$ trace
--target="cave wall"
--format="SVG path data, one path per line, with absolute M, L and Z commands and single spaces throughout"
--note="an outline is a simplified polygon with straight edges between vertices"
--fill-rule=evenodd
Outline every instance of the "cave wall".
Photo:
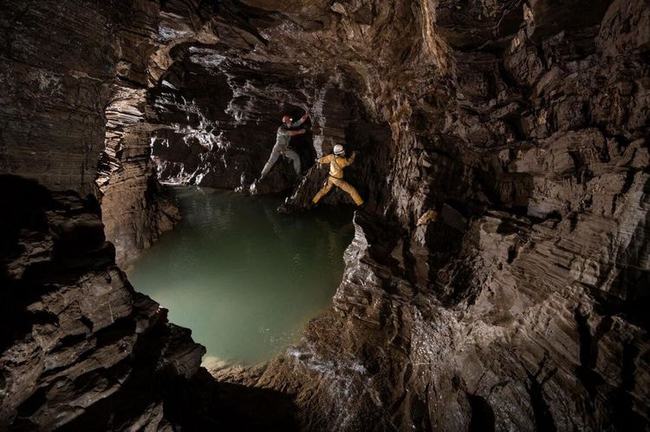
M 107 2 L 4 2 L 2 24 L 4 39 L 0 77 L 5 88 L 0 116 L 2 131 L 0 146 L 0 168 L 3 173 L 19 174 L 37 180 L 53 190 L 69 190 L 96 195 L 101 201 L 107 238 L 115 244 L 118 263 L 126 265 L 179 219 L 178 212 L 157 182 L 155 168 L 150 160 L 150 135 L 156 124 L 149 119 L 148 89 L 154 86 L 171 63 L 169 52 L 175 45 L 186 41 L 209 42 L 214 40 L 214 34 L 204 28 L 206 17 L 199 15 L 199 2 L 161 2 L 150 0 L 126 1 L 114 0 Z
M 297 118 L 303 114 L 300 108 L 282 103 L 268 95 L 235 94 L 233 90 L 238 88 L 238 84 L 232 83 L 231 78 L 212 65 L 225 61 L 222 57 L 215 58 L 213 51 L 205 52 L 198 48 L 190 47 L 185 50 L 178 49 L 176 55 L 177 59 L 162 78 L 161 85 L 151 91 L 149 96 L 154 109 L 156 122 L 161 126 L 152 133 L 152 155 L 157 168 L 159 181 L 172 184 L 192 184 L 215 188 L 247 190 L 249 186 L 260 173 L 274 145 L 276 132 L 285 111 Z M 268 178 L 260 188 L 261 193 L 279 192 L 290 188 L 296 177 L 286 161 L 282 160 L 277 164 L 280 168 L 272 170 Z M 304 151 L 311 148 L 310 137 L 297 137 L 292 143 L 295 149 Z M 313 162 L 314 157 L 304 154 L 303 163 Z
M 132 3 L 120 20 L 114 39 L 114 48 L 119 57 L 111 87 L 111 96 L 105 107 L 106 124 L 104 149 L 98 157 L 99 167 L 96 184 L 102 205 L 102 216 L 107 237 L 116 246 L 117 262 L 121 265 L 126 265 L 138 255 L 139 251 L 150 246 L 162 232 L 170 229 L 179 218 L 178 211 L 165 197 L 155 178 L 155 171 L 150 160 L 149 138 L 151 126 L 147 121 L 147 90 L 159 69 L 151 67 L 149 63 L 164 50 L 168 41 L 158 34 L 166 28 L 161 21 L 162 12 L 158 2 L 141 1 Z
M 358 94 L 366 129 L 376 130 L 374 146 L 363 148 L 361 164 L 349 170 L 351 178 L 377 197 L 355 220 L 358 234 L 346 254 L 346 272 L 330 313 L 310 323 L 304 341 L 268 367 L 246 371 L 215 371 L 221 379 L 296 392 L 305 428 L 317 430 L 612 430 L 648 429 L 648 323 L 641 312 L 648 304 L 648 13 L 647 1 L 566 2 L 454 2 L 350 1 L 331 4 L 299 1 L 284 5 L 271 1 L 246 0 L 249 5 L 284 14 L 286 21 L 260 31 L 266 42 L 239 54 L 240 62 L 265 56 L 281 63 L 288 57 L 316 75 L 324 71 L 346 75 L 344 89 Z M 298 208 L 304 207 L 322 179 L 310 172 L 290 198 Z M 382 134 L 382 124 L 389 126 L 389 135 Z M 352 126 L 346 139 L 355 137 Z
M 257 368 L 212 371 L 236 387 L 294 398 L 301 427 L 310 430 L 642 430 L 649 429 L 648 301 L 648 145 L 650 16 L 647 0 L 487 2 L 380 0 L 312 1 L 245 0 L 209 3 L 141 1 L 123 7 L 128 16 L 111 18 L 118 9 L 84 8 L 75 2 L 2 5 L 10 12 L 1 22 L 8 39 L 2 65 L 10 103 L 2 106 L 2 170 L 37 178 L 50 188 L 91 191 L 90 160 L 97 160 L 105 138 L 98 185 L 107 237 L 117 244 L 118 259 L 127 260 L 124 252 L 148 245 L 176 216 L 157 196 L 159 178 L 231 188 L 246 185 L 270 151 L 279 109 L 307 107 L 312 115 L 311 145 L 316 154 L 341 141 L 359 152 L 359 162 L 345 172 L 369 202 L 355 217 L 356 237 L 346 253 L 346 270 L 331 309 L 310 323 L 302 341 L 269 364 Z M 3 399 L 3 419 L 55 426 L 50 401 L 75 400 L 86 374 L 57 394 L 58 368 L 49 373 L 45 361 L 86 370 L 85 356 L 99 356 L 93 348 L 78 348 L 94 338 L 94 325 L 74 314 L 75 325 L 40 339 L 53 320 L 70 321 L 66 308 L 43 314 L 45 293 L 78 293 L 83 280 L 76 277 L 36 291 L 36 298 L 14 305 L 26 326 L 23 335 L 11 335 L 2 361 L 10 366 L 1 383 L 16 399 Z M 63 92 L 51 91 L 32 64 L 38 53 L 36 37 L 48 16 L 56 26 L 82 32 L 70 19 L 93 22 L 104 36 L 83 39 L 111 47 L 109 59 L 94 59 L 79 75 L 57 61 L 40 66 L 63 79 Z M 83 220 L 91 225 L 101 271 L 117 275 L 111 291 L 123 298 L 130 344 L 147 337 L 132 335 L 136 296 L 114 268 L 89 202 L 66 196 L 57 213 L 65 221 Z M 11 272 L 35 261 L 65 259 L 64 235 L 47 241 L 49 231 L 68 233 L 66 222 L 48 220 L 22 242 L 31 246 L 3 261 L 12 287 L 31 286 L 30 272 Z M 92 140 L 61 138 L 60 155 L 45 141 L 58 133 L 53 118 L 77 119 L 67 89 L 92 87 Z M 326 174 L 312 166 L 289 193 L 288 210 L 304 210 Z M 192 405 L 202 416 L 219 406 L 209 380 L 192 383 L 210 396 L 205 398 L 186 387 L 168 408 Z M 61 422 L 86 419 L 104 406 L 93 389 L 90 407 L 67 411 Z M 154 394 L 150 421 L 154 425 L 175 421 L 159 417 L 161 399 Z M 101 378 L 101 389 L 114 389 L 110 401 L 128 402 L 127 395 Z M 285 188 L 295 180 L 276 169 L 273 183 Z M 36 371 L 23 391 L 18 383 L 21 369 Z M 89 376 L 99 379 L 114 369 L 93 364 Z M 62 36 L 54 35 L 43 48 L 60 53 Z M 24 136 L 30 117 L 44 140 Z M 324 204 L 348 203 L 346 196 L 334 192 Z M 133 344 L 118 371 L 138 357 Z M 41 171 L 40 159 L 58 161 L 54 170 Z M 39 275 L 47 282 L 58 277 L 39 268 Z M 23 361 L 20 346 L 38 353 Z M 134 425 L 138 405 L 122 424 Z M 148 158 L 152 142 L 159 172 Z M 29 106 L 54 107 L 33 115 Z M 146 301 L 147 316 L 159 316 Z M 209 90 L 202 93 L 193 76 Z M 174 327 L 159 325 L 164 334 Z
M 2 258 L 0 272 L 1 291 L 0 376 L 0 428 L 4 430 L 130 430 L 134 428 L 167 429 L 172 426 L 164 415 L 165 385 L 173 380 L 186 380 L 197 374 L 205 349 L 191 340 L 190 331 L 168 324 L 165 311 L 149 298 L 134 291 L 123 272 L 115 265 L 115 249 L 105 238 L 97 200 L 92 197 L 82 198 L 75 192 L 52 192 L 36 182 L 19 177 L 2 175 L 0 179 L 2 190 Z
M 84 193 L 93 193 L 99 154 L 103 150 L 105 121 L 103 110 L 111 95 L 110 86 L 118 57 L 112 44 L 114 12 L 106 2 L 90 2 L 76 1 L 54 2 L 27 1 L 21 2 L 3 1 L 0 6 L 3 11 L 0 21 L 2 39 L 0 79 L 3 89 L 0 105 L 0 168 L 3 173 L 17 173 L 40 181 L 51 188 L 61 190 L 71 189 Z

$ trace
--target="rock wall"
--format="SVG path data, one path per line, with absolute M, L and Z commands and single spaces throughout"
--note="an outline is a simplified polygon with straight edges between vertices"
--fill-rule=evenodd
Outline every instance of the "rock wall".
M 3 213 L 2 218 L 2 336 L 0 362 L 1 377 L 0 396 L 0 427 L 4 430 L 51 430 L 61 428 L 72 430 L 122 430 L 132 429 L 165 430 L 172 426 L 164 417 L 164 384 L 172 379 L 188 379 L 197 374 L 205 349 L 191 340 L 189 331 L 168 324 L 165 311 L 149 298 L 135 292 L 120 269 L 116 267 L 114 247 L 105 240 L 97 202 L 94 198 L 83 199 L 73 192 L 52 193 L 42 186 L 18 177 L 1 176 Z
M 136 410 L 152 424 L 215 425 L 224 412 L 243 413 L 242 404 L 280 407 L 269 421 L 278 428 L 291 424 L 292 399 L 304 430 L 648 430 L 649 326 L 645 311 L 649 305 L 648 179 L 650 7 L 647 0 L 466 2 L 451 0 L 372 0 L 326 1 L 226 0 L 219 2 L 134 2 L 124 17 L 97 6 L 91 11 L 73 2 L 41 2 L 29 9 L 7 4 L 10 14 L 0 22 L 10 38 L 3 70 L 21 69 L 37 52 L 35 29 L 43 28 L 44 10 L 54 14 L 63 29 L 71 16 L 97 24 L 112 22 L 120 24 L 96 40 L 114 48 L 108 59 L 95 59 L 80 82 L 96 89 L 89 120 L 101 118 L 101 107 L 108 106 L 105 150 L 98 182 L 106 231 L 124 253 L 149 243 L 174 214 L 161 219 L 154 168 L 148 157 L 151 143 L 161 179 L 233 188 L 246 185 L 261 168 L 271 148 L 278 111 L 307 107 L 313 117 L 307 160 L 342 142 L 359 153 L 359 161 L 345 173 L 369 202 L 355 217 L 356 237 L 346 253 L 346 271 L 330 311 L 310 323 L 301 343 L 259 368 L 211 371 L 222 381 L 216 384 L 200 370 L 189 380 L 174 372 L 162 382 L 187 382 L 173 396 L 158 387 L 119 424 L 135 424 Z M 28 299 L 8 290 L 18 315 L 7 314 L 8 323 L 24 322 L 21 334 L 10 335 L 3 356 L 11 374 L 0 381 L 15 397 L 3 399 L 3 418 L 50 426 L 91 419 L 106 394 L 90 389 L 91 408 L 75 403 L 58 424 L 52 410 L 82 396 L 85 374 L 57 394 L 56 373 L 39 366 L 46 361 L 87 370 L 79 346 L 93 345 L 93 307 L 60 339 L 47 333 L 52 320 L 67 322 L 67 308 L 44 314 L 48 299 Z M 40 172 L 34 157 L 52 151 L 48 144 L 22 136 L 28 111 L 12 108 L 41 101 L 62 116 L 73 110 L 45 85 L 37 92 L 9 83 L 11 103 L 0 110 L 5 129 L 0 160 L 4 170 L 38 178 L 49 187 L 90 190 L 84 164 L 101 145 L 80 148 L 79 140 L 64 141 L 58 171 Z M 7 274 L 12 284 L 33 283 L 23 261 L 50 259 L 66 248 L 47 235 L 74 229 L 77 214 L 71 208 L 14 236 L 26 249 L 8 255 Z M 304 210 L 326 174 L 306 163 L 306 172 L 288 196 L 286 210 Z M 113 268 L 106 255 L 90 253 L 104 244 L 96 229 L 70 261 Z M 116 275 L 126 321 L 137 322 L 139 297 Z M 266 193 L 286 189 L 295 181 L 279 166 Z M 78 295 L 83 283 L 64 279 L 51 292 Z M 102 384 L 109 400 L 124 403 L 130 399 L 115 386 Z M 224 409 L 224 379 L 242 396 Z M 138 359 L 138 337 L 129 326 L 129 359 Z M 35 371 L 26 388 L 18 384 L 20 365 Z M 340 205 L 349 201 L 335 192 L 323 204 Z M 52 117 L 33 118 L 53 135 Z M 21 361 L 22 346 L 39 354 Z M 149 383 L 146 373 L 132 372 L 129 376 Z M 62 89 L 77 88 L 65 73 Z M 109 364 L 91 377 L 114 372 Z M 56 275 L 42 272 L 49 288 Z M 161 333 L 173 333 L 171 326 L 160 324 Z M 101 76 L 101 65 L 116 71 Z M 62 49 L 53 36 L 51 50 Z M 54 61 L 47 70 L 64 67 Z M 166 403 L 164 420 L 157 415 Z
M 235 385 L 218 383 L 200 366 L 205 349 L 191 340 L 191 331 L 168 323 L 165 310 L 149 298 L 134 291 L 123 272 L 115 265 L 115 248 L 105 238 L 97 200 L 91 197 L 85 199 L 73 192 L 52 192 L 36 182 L 19 177 L 1 175 L 0 186 L 4 192 L 0 199 L 4 210 L 0 217 L 0 330 L 0 429 L 10 431 L 34 430 L 155 431 L 223 429 L 228 430 L 294 430 L 293 405 L 289 397 L 270 390 L 257 390 Z
M 104 129 L 105 121 L 103 110 L 111 94 L 110 87 L 117 57 L 112 45 L 112 13 L 106 2 L 97 1 L 91 2 L 76 1 L 54 2 L 27 1 L 23 2 L 2 1 L 0 7 L 3 11 L 0 20 L 2 39 L 0 70 L 0 80 L 3 90 L 0 96 L 0 170 L 4 173 L 19 173 L 24 176 L 37 179 L 50 188 L 61 190 L 71 189 L 85 194 L 93 192 L 93 183 L 96 177 L 98 156 L 104 146 Z
M 158 169 L 158 179 L 166 183 L 179 184 L 193 184 L 210 187 L 232 189 L 246 189 L 260 173 L 275 142 L 275 134 L 284 110 L 293 113 L 296 118 L 303 114 L 295 107 L 278 105 L 277 101 L 268 95 L 258 96 L 237 95 L 232 91 L 237 86 L 230 82 L 230 78 L 214 67 L 213 62 L 226 61 L 221 57 L 215 60 L 211 51 L 206 54 L 200 49 L 192 46 L 184 50 L 179 48 L 176 53 L 177 59 L 163 77 L 161 85 L 149 94 L 156 114 L 156 121 L 160 126 L 152 135 L 152 154 Z M 266 181 L 261 186 L 259 192 L 277 192 L 289 189 L 296 179 L 293 169 L 287 161 L 280 161 L 278 165 L 281 169 L 274 169 Z M 309 153 L 310 137 L 300 137 L 293 140 L 294 148 Z M 314 157 L 307 154 L 303 156 L 303 163 L 313 162 Z
M 311 430 L 612 430 L 648 429 L 648 323 L 641 312 L 648 306 L 648 47 L 648 2 L 571 2 L 561 5 L 543 1 L 525 3 L 361 1 L 326 3 L 246 0 L 247 4 L 284 15 L 283 22 L 259 30 L 265 42 L 237 55 L 240 63 L 265 57 L 268 61 L 298 64 L 316 76 L 343 74 L 343 91 L 355 92 L 361 103 L 361 129 L 376 131 L 372 145 L 362 147 L 360 165 L 350 170 L 350 179 L 371 196 L 369 206 L 356 216 L 357 236 L 346 254 L 347 269 L 330 313 L 312 322 L 302 343 L 268 366 L 251 370 L 214 370 L 221 379 L 296 393 L 304 428 Z M 322 175 L 312 170 L 289 199 L 298 208 L 306 206 Z M 355 148 L 357 127 L 348 127 L 344 136 Z M 382 134 L 382 123 L 390 126 L 390 134 Z
M 105 108 L 106 123 L 104 148 L 98 158 L 99 169 L 96 184 L 102 205 L 102 216 L 107 237 L 115 246 L 117 261 L 121 266 L 134 259 L 141 249 L 148 247 L 162 231 L 170 229 L 177 217 L 172 206 L 162 199 L 149 158 L 148 138 L 150 127 L 145 121 L 146 103 L 146 92 L 149 73 L 147 68 L 149 59 L 158 47 L 156 39 L 160 10 L 156 2 L 141 1 L 132 3 L 116 23 L 114 39 L 114 49 L 119 56 L 115 66 L 115 74 L 111 87 L 111 96 Z

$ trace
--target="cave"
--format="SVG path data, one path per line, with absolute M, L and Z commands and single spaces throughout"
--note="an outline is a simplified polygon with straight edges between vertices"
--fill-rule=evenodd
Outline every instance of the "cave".
M 646 0 L 514 0 L 503 2 L 479 0 L 1 0 L 0 19 L 0 430 L 127 431 L 471 431 L 650 431 L 650 222 L 650 3 Z M 198 329 L 182 325 L 173 304 L 158 303 L 137 271 L 150 262 L 155 285 L 168 285 L 182 257 L 170 239 L 182 237 L 196 219 L 186 203 L 244 208 L 228 218 L 260 228 L 279 223 L 293 245 L 306 239 L 314 251 L 333 243 L 328 256 L 341 266 L 320 281 L 327 290 L 324 304 L 299 326 L 298 335 L 258 361 L 211 364 Z M 315 207 L 311 199 L 332 174 L 317 161 L 339 147 L 356 157 L 344 176 L 365 201 L 359 207 L 337 186 Z M 283 156 L 263 180 L 259 179 L 285 114 L 296 120 L 306 113 L 309 117 L 289 143 L 302 163 L 299 174 Z M 221 230 L 195 232 L 186 245 L 254 237 L 209 205 L 204 212 Z M 240 323 L 228 317 L 223 293 L 212 297 L 220 329 L 240 340 Z M 288 271 L 268 249 L 255 256 L 262 290 L 269 271 Z M 224 252 L 198 272 L 207 280 L 220 275 L 230 258 Z M 289 294 L 284 307 L 302 307 Z M 323 235 L 332 226 L 345 234 Z M 306 280 L 303 291 L 321 288 Z M 184 314 L 199 313 L 193 305 Z

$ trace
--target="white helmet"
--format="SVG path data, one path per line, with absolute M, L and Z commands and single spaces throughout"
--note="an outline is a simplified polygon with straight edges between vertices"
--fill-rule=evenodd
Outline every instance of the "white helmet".
M 341 155 L 345 153 L 344 147 L 341 145 L 337 145 L 339 144 L 335 145 L 333 151 L 335 155 Z

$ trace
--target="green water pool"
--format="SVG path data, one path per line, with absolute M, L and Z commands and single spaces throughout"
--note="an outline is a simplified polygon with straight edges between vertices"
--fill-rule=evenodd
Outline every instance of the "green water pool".
M 285 348 L 299 337 L 306 323 L 330 305 L 331 299 L 341 280 L 343 269 L 343 253 L 353 236 L 350 211 L 340 210 L 317 210 L 298 215 L 282 215 L 275 211 L 281 200 L 270 197 L 248 197 L 231 192 L 188 187 L 174 188 L 175 198 L 183 216 L 183 221 L 171 232 L 167 233 L 133 264 L 129 277 L 136 290 L 145 293 L 169 310 L 170 322 L 192 329 L 193 339 L 207 348 L 206 360 L 232 364 L 251 364 L 268 359 Z

